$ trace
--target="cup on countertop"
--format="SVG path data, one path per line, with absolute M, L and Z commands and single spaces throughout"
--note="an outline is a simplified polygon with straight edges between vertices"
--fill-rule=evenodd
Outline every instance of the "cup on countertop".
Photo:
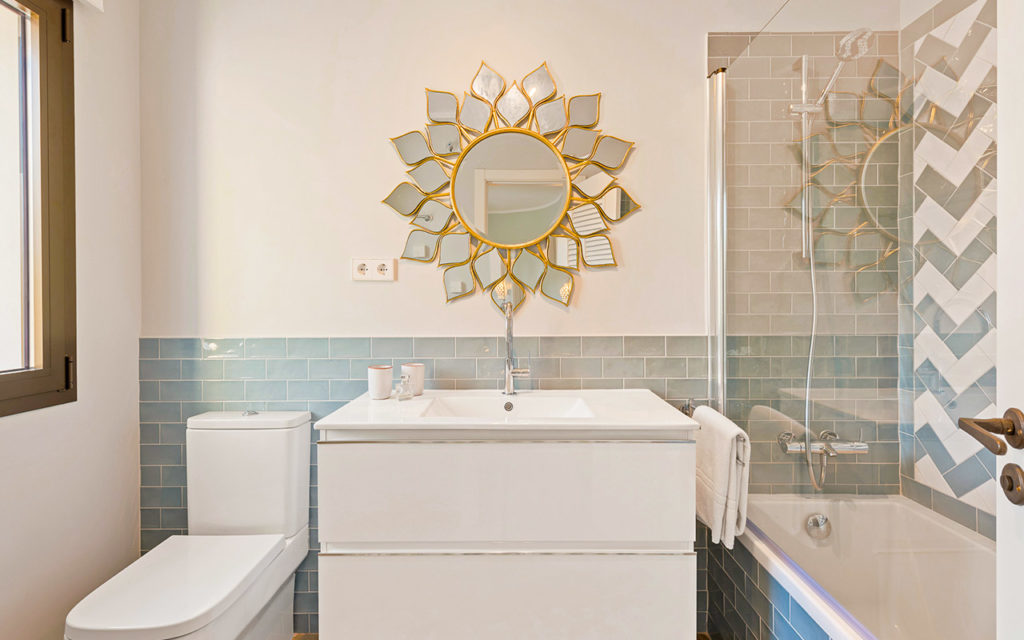
M 367 374 L 369 395 L 371 399 L 376 400 L 388 399 L 392 393 L 393 367 L 390 365 L 369 365 Z
M 425 377 L 425 364 L 417 362 L 402 364 L 401 372 L 403 376 L 408 376 L 413 394 L 417 396 L 422 395 L 424 391 Z

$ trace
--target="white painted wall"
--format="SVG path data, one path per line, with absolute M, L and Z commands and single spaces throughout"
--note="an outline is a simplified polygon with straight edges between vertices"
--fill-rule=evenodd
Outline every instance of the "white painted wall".
M 1017 0 L 998 0 L 998 19 L 1001 36 L 998 43 L 999 95 L 999 172 L 1003 176 L 998 191 L 998 210 L 1006 213 L 999 218 L 997 265 L 999 274 L 1024 274 L 1024 254 L 1018 250 L 1024 238 L 1024 216 L 1019 214 L 1024 208 L 1024 186 L 1019 179 L 1005 179 L 1024 175 L 1024 129 L 1018 115 L 1024 111 L 1024 66 L 1021 62 L 1021 39 L 1014 35 L 1024 30 L 1024 4 Z M 1021 635 L 1019 591 L 1019 578 L 1024 572 L 1024 509 L 1009 502 L 1000 491 L 997 500 L 997 635 L 1000 640 L 1014 640 Z M 1024 406 L 1024 336 L 1024 297 L 1017 295 L 1019 280 L 1012 282 L 1014 290 L 1007 286 L 1009 278 L 1001 275 L 997 314 L 999 331 L 997 357 L 997 397 L 1000 410 Z M 1024 452 L 1010 448 L 1008 454 L 998 460 L 999 470 L 1008 462 L 1024 466 Z
M 0 507 L 3 511 L 0 543 L 0 637 L 22 640 L 61 639 L 65 614 L 78 600 L 138 556 L 138 341 L 140 322 L 140 290 L 139 205 L 140 195 L 138 82 L 138 6 L 136 0 L 107 0 L 105 14 L 77 4 L 75 21 L 78 320 L 79 398 L 78 402 L 0 419 Z
M 523 334 L 691 334 L 704 332 L 705 34 L 710 31 L 759 29 L 778 5 L 764 0 L 728 0 L 717 2 L 574 0 L 570 2 L 446 0 L 433 2 L 308 0 L 298 3 L 241 0 L 142 0 L 143 247 L 144 336 L 365 335 L 493 335 L 501 321 L 482 295 L 445 306 L 439 268 L 402 261 L 397 283 L 351 283 L 350 258 L 399 256 L 410 226 L 380 201 L 404 178 L 405 169 L 387 139 L 424 126 L 426 86 L 460 93 L 467 89 L 481 58 L 512 81 L 547 60 L 560 87 L 569 94 L 603 91 L 601 128 L 638 144 L 621 179 L 645 209 L 614 228 L 613 241 L 621 268 L 583 273 L 571 310 L 534 298 L 516 319 Z M 894 28 L 892 0 L 874 0 L 846 16 L 834 12 L 849 3 L 834 2 L 814 28 L 861 26 L 867 11 Z M 800 26 L 793 13 L 781 28 Z

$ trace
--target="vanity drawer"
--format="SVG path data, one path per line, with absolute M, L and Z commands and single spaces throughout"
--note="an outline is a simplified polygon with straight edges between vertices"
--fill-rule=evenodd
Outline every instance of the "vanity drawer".
M 692 442 L 633 443 L 629 442 L 442 442 L 436 443 L 323 443 L 318 445 L 319 539 L 325 543 L 400 543 L 549 542 L 590 544 L 643 542 L 660 548 L 689 549 L 694 536 L 694 446 Z
M 603 640 L 650 640 L 694 638 L 696 634 L 696 558 L 693 554 L 665 555 L 428 555 L 321 555 L 319 559 L 320 633 L 323 639 L 370 638 L 377 640 L 422 640 L 429 637 L 450 640 L 521 640 L 525 638 L 545 638 Z

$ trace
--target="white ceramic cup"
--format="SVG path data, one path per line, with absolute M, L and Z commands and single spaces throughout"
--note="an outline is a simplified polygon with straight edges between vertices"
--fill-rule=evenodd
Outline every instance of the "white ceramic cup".
M 425 376 L 425 364 L 415 362 L 402 364 L 402 376 L 408 376 L 413 394 L 417 396 L 422 395 L 424 390 Z
M 370 365 L 367 373 L 368 381 L 368 387 L 370 398 L 374 400 L 381 400 L 389 398 L 392 392 L 393 368 L 391 365 Z

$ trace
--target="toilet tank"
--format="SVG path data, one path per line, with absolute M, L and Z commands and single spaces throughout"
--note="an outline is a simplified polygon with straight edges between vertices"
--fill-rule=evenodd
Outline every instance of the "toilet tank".
M 308 523 L 310 462 L 310 413 L 305 411 L 268 411 L 264 412 L 209 412 L 188 418 L 186 435 L 188 524 L 190 534 L 270 534 L 295 535 Z

